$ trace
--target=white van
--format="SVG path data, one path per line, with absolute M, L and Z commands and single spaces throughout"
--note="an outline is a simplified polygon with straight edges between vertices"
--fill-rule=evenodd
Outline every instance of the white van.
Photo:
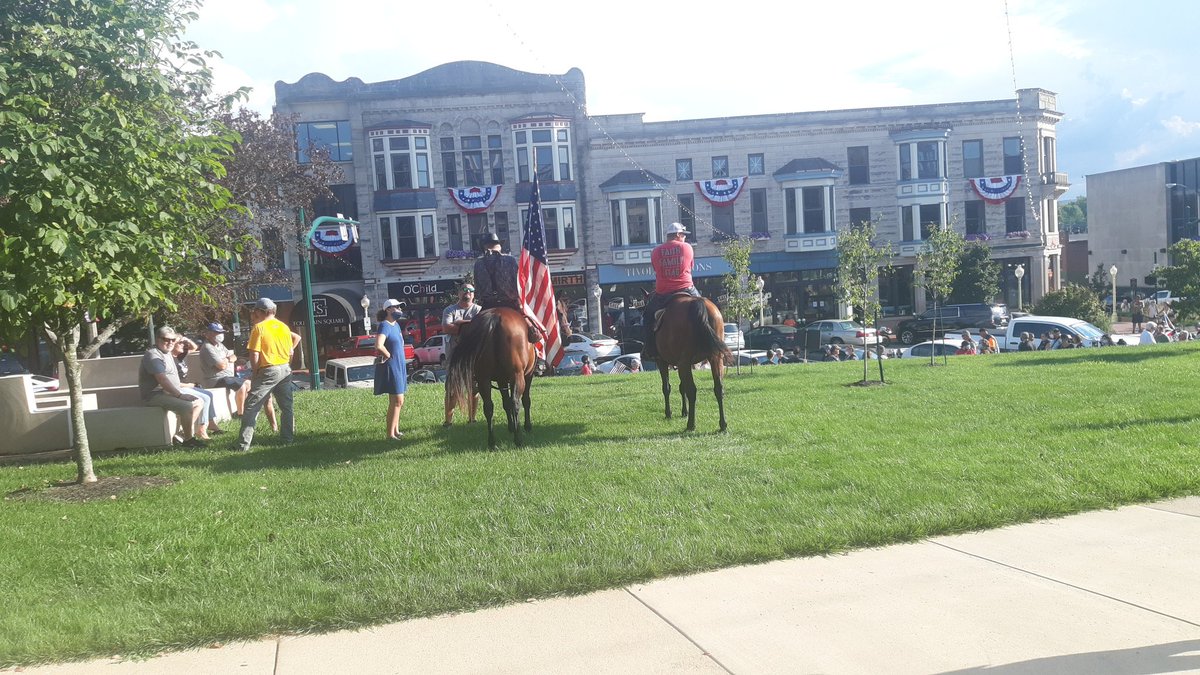
M 375 356 L 357 356 L 331 359 L 326 362 L 322 383 L 324 387 L 337 388 L 374 388 Z

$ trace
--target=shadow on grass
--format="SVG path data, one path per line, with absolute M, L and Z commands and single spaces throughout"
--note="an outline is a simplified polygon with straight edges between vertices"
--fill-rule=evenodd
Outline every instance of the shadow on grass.
M 1130 364 L 1163 358 L 1193 356 L 1195 352 L 1169 349 L 1139 347 L 1133 348 L 1128 347 L 1118 348 L 1086 348 L 1082 350 L 1071 350 L 1072 362 L 1096 362 Z M 1043 359 L 1033 360 L 1012 359 L 994 365 L 998 367 L 1043 367 L 1047 365 L 1047 361 Z
M 1195 422 L 1196 418 L 1192 416 L 1177 416 L 1166 418 L 1153 418 L 1130 420 L 1118 420 L 1078 425 L 1068 425 L 1072 428 L 1092 430 L 1110 430 L 1144 426 L 1160 426 L 1186 424 Z

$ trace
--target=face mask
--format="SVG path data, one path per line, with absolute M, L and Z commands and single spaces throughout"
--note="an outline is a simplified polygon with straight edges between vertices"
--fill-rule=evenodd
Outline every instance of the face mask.
M 222 332 L 222 334 L 217 334 L 215 339 L 217 343 L 223 343 L 225 340 L 225 336 Z

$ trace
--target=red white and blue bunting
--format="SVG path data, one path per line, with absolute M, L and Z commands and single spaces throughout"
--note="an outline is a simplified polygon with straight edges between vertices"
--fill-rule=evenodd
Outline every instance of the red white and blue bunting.
M 721 178 L 703 181 L 695 181 L 696 188 L 711 205 L 718 206 L 724 206 L 732 204 L 738 197 L 745 184 L 747 176 L 731 178 Z
M 453 201 L 464 211 L 469 214 L 478 214 L 483 213 L 489 209 L 495 201 L 499 194 L 502 185 L 490 185 L 488 186 L 475 186 L 460 188 L 447 188 Z
M 968 179 L 969 183 L 977 194 L 986 202 L 992 204 L 1001 204 L 1008 200 L 1016 191 L 1020 185 L 1022 179 L 1022 175 L 1006 175 L 997 177 L 984 177 Z
M 358 231 L 356 226 L 344 224 L 332 224 L 326 227 L 320 228 L 314 232 L 311 238 L 312 247 L 326 254 L 337 254 L 343 252 L 358 241 Z

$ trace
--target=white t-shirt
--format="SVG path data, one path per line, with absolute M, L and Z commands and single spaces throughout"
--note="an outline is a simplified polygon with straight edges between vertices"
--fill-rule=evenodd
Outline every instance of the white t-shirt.
M 1141 333 L 1139 341 L 1139 345 L 1151 345 L 1156 343 L 1153 332 L 1149 330 L 1145 330 Z

